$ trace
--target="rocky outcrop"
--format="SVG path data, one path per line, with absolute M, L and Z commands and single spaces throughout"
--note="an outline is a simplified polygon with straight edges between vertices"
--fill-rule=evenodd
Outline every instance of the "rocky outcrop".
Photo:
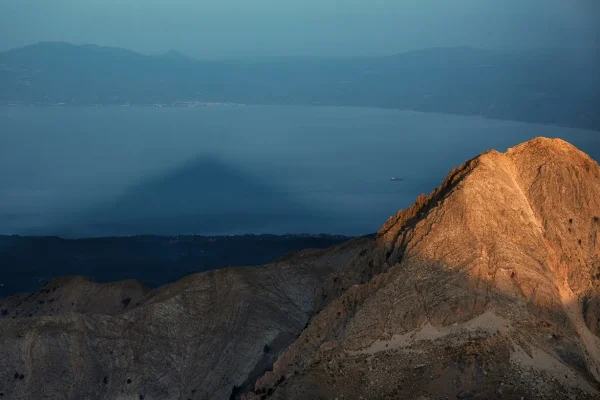
M 65 277 L 56 279 L 45 285 L 39 291 L 32 293 L 20 294 L 9 297 L 0 303 L 0 312 L 4 318 L 11 318 L 55 316 L 71 313 L 116 315 L 122 313 L 136 305 L 140 306 L 140 301 L 151 291 L 136 280 L 131 280 L 114 283 L 100 284 L 94 283 L 89 278 L 79 277 Z
M 0 319 L 0 396 L 6 399 L 225 399 L 251 389 L 254 381 L 268 369 L 279 354 L 298 336 L 312 314 L 313 297 L 327 275 L 346 263 L 371 243 L 370 239 L 359 239 L 325 251 L 304 251 L 263 267 L 232 268 L 191 275 L 179 281 L 151 291 L 132 281 L 109 284 L 97 284 L 82 278 L 64 278 L 53 281 L 36 293 L 11 297 L 0 304 L 3 315 Z
M 294 399 L 317 398 L 360 399 L 515 398 L 600 398 L 600 339 L 599 335 L 600 261 L 600 169 L 597 163 L 563 140 L 538 138 L 500 153 L 491 150 L 453 170 L 442 185 L 429 196 L 421 196 L 413 206 L 391 218 L 380 231 L 374 244 L 353 262 L 329 276 L 315 303 L 321 310 L 295 342 L 280 356 L 272 371 L 261 377 L 247 399 Z

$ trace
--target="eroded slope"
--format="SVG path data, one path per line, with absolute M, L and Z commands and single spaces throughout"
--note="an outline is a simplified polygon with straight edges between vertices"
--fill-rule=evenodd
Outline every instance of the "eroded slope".
M 67 278 L 54 281 L 39 292 L 30 295 L 13 297 L 0 305 L 7 313 L 0 321 L 0 393 L 7 399 L 226 399 L 254 381 L 270 366 L 279 353 L 293 341 L 306 324 L 311 314 L 314 294 L 329 273 L 345 264 L 368 244 L 371 240 L 356 240 L 325 251 L 305 251 L 264 267 L 232 268 L 191 275 L 177 282 L 150 292 L 131 281 L 100 285 L 81 278 Z M 48 295 L 53 297 L 50 310 Z

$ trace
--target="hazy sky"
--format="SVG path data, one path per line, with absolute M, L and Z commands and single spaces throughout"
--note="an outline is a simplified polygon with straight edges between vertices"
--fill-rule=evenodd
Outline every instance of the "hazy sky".
M 201 58 L 283 55 L 356 55 L 389 54 L 411 49 L 435 46 L 469 45 L 488 48 L 509 47 L 581 47 L 600 46 L 600 1 L 596 0 L 0 0 L 0 50 L 43 41 L 63 41 L 124 47 L 146 53 L 155 53 L 173 49 Z

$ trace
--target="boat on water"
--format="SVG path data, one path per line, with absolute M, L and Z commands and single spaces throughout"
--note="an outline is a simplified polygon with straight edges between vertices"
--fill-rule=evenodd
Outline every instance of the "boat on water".
M 403 178 L 393 177 L 389 180 L 394 181 L 404 181 L 404 179 Z

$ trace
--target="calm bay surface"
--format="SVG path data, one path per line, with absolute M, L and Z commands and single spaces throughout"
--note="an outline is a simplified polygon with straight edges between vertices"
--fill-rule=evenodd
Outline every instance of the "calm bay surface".
M 419 194 L 428 193 L 440 184 L 450 169 L 488 149 L 503 150 L 536 136 L 559 137 L 569 141 L 596 159 L 600 159 L 600 133 L 569 128 L 425 113 L 364 108 L 267 106 L 214 106 L 194 108 L 109 107 L 0 107 L 0 234 L 55 234 L 71 237 L 146 234 L 324 233 L 358 235 L 374 232 L 395 212 L 410 205 Z

